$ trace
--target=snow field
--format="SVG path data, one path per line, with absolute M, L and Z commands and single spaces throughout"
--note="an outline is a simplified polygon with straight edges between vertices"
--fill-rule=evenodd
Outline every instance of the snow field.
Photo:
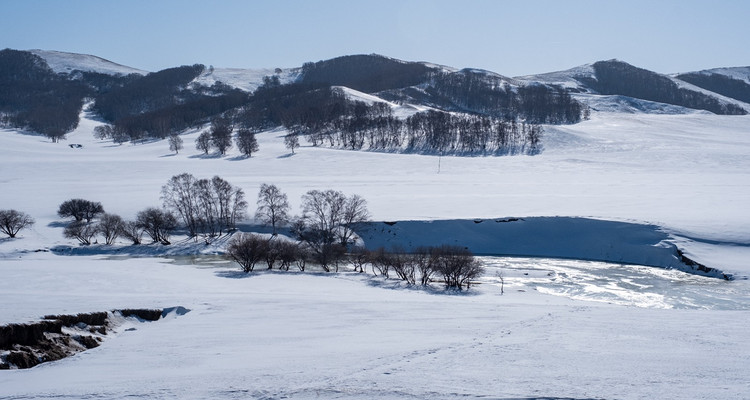
M 747 132 L 749 117 L 594 114 L 592 120 L 577 125 L 547 128 L 544 154 L 532 157 L 445 157 L 358 152 L 302 147 L 292 156 L 283 146 L 283 130 L 259 134 L 260 152 L 246 160 L 234 150 L 224 157 L 202 155 L 192 146 L 199 131 L 183 133 L 186 148 L 174 156 L 165 141 L 119 146 L 95 140 L 90 134 L 98 122 L 87 118 L 63 143 L 53 144 L 38 136 L 0 131 L 0 208 L 14 208 L 31 214 L 38 222 L 15 240 L 0 239 L 0 323 L 25 322 L 47 315 L 127 308 L 187 307 L 191 313 L 117 334 L 95 349 L 29 370 L 0 372 L 0 398 L 353 398 L 558 397 L 625 399 L 741 398 L 750 392 L 746 372 L 750 359 L 746 309 L 728 310 L 665 309 L 632 307 L 551 296 L 510 281 L 503 296 L 496 285 L 482 284 L 461 295 L 406 288 L 397 283 L 358 274 L 274 273 L 240 274 L 234 265 L 174 265 L 155 258 L 112 259 L 100 256 L 62 256 L 34 250 L 76 245 L 62 236 L 63 222 L 55 215 L 60 202 L 75 196 L 101 202 L 106 210 L 129 219 L 146 207 L 160 205 L 159 189 L 172 175 L 187 172 L 201 178 L 218 175 L 245 190 L 252 212 L 259 185 L 273 182 L 287 193 L 294 212 L 299 211 L 300 195 L 311 189 L 336 189 L 365 198 L 375 221 L 390 221 L 555 216 L 584 217 L 653 224 L 694 259 L 742 277 L 749 273 L 750 137 Z M 83 149 L 68 148 L 69 143 L 83 143 Z M 600 287 L 591 277 L 591 291 Z
M 358 274 L 271 273 L 241 274 L 225 267 L 203 268 L 170 264 L 154 259 L 105 260 L 95 257 L 62 257 L 40 253 L 19 261 L 4 263 L 0 291 L 4 307 L 0 319 L 28 320 L 42 314 L 93 311 L 125 306 L 162 307 L 182 305 L 193 311 L 166 321 L 144 324 L 107 339 L 102 346 L 61 361 L 26 370 L 6 371 L 0 374 L 0 396 L 10 398 L 142 397 L 147 398 L 396 398 L 513 397 L 552 396 L 585 398 L 725 398 L 750 390 L 743 373 L 750 355 L 742 312 L 645 309 L 576 301 L 513 289 L 500 296 L 498 287 L 481 285 L 461 295 L 408 289 L 389 281 Z

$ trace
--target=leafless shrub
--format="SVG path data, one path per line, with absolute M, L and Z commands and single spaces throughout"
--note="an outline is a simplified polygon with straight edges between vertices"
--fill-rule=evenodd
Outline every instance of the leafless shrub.
M 34 219 L 25 213 L 14 210 L 0 210 L 0 232 L 1 232 L 7 235 L 13 239 L 20 230 L 31 226 L 35 223 Z
M 253 271 L 255 264 L 265 258 L 265 250 L 267 247 L 267 240 L 259 235 L 241 233 L 234 236 L 228 244 L 227 252 L 231 258 L 241 266 L 242 270 L 246 273 Z
M 66 238 L 78 240 L 80 244 L 85 245 L 90 245 L 98 233 L 98 229 L 96 225 L 83 222 L 74 221 L 65 228 L 63 233 Z

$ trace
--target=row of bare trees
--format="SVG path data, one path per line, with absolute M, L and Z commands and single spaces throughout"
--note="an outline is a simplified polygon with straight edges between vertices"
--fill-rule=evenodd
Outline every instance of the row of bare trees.
M 351 264 L 356 272 L 365 272 L 368 263 L 374 275 L 383 277 L 387 279 L 393 276 L 411 285 L 419 284 L 425 286 L 436 281 L 444 283 L 445 287 L 461 290 L 470 286 L 472 282 L 484 273 L 484 269 L 467 248 L 456 246 L 444 245 L 436 247 L 421 247 L 410 253 L 396 246 L 389 251 L 382 247 L 376 250 L 368 250 L 363 247 L 356 247 L 348 254 L 345 248 L 339 244 L 333 245 L 336 250 L 324 254 L 315 251 L 309 243 L 292 241 L 286 238 L 240 233 L 231 240 L 227 249 L 227 255 L 239 264 L 244 273 L 252 272 L 258 263 L 265 263 L 269 270 L 278 265 L 278 270 L 288 270 L 293 265 L 303 272 L 309 263 L 320 266 L 325 272 L 338 271 L 340 264 Z
M 165 209 L 174 212 L 181 220 L 191 237 L 195 237 L 201 234 L 213 237 L 236 227 L 236 222 L 245 216 L 247 207 L 243 190 L 232 185 L 222 178 L 215 176 L 211 179 L 198 179 L 187 172 L 174 176 L 162 187 L 161 198 Z
M 97 242 L 100 234 L 107 245 L 114 244 L 115 240 L 121 237 L 128 239 L 134 244 L 141 244 L 144 234 L 148 235 L 154 243 L 170 244 L 171 233 L 177 228 L 177 220 L 172 213 L 153 207 L 149 207 L 137 213 L 135 220 L 129 221 L 123 220 L 119 215 L 100 212 L 87 221 L 75 220 L 65 227 L 63 234 L 66 238 L 75 239 L 82 245 L 87 245 Z

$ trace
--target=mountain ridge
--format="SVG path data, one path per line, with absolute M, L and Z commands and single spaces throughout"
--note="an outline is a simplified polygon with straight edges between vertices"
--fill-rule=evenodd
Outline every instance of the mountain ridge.
M 7 49 L 0 51 L 0 81 L 7 93 L 0 94 L 0 123 L 43 133 L 53 132 L 52 140 L 70 130 L 85 99 L 93 99 L 92 109 L 106 121 L 125 130 L 131 139 L 151 136 L 162 137 L 208 121 L 229 112 L 240 119 L 240 124 L 255 129 L 283 125 L 297 132 L 311 132 L 323 129 L 343 129 L 332 120 L 354 112 L 354 105 L 365 100 L 361 106 L 371 110 L 366 118 L 398 117 L 404 119 L 418 112 L 430 111 L 538 124 L 572 124 L 586 118 L 591 111 L 679 114 L 698 112 L 734 115 L 746 115 L 750 110 L 750 67 L 725 67 L 691 73 L 667 75 L 646 70 L 616 59 L 586 64 L 562 71 L 513 77 L 478 68 L 455 68 L 422 61 L 412 62 L 376 54 L 358 54 L 305 63 L 300 67 L 251 69 L 207 67 L 201 64 L 171 68 L 155 72 L 143 71 L 91 55 L 42 50 L 20 51 Z M 52 105 L 72 102 L 65 126 L 56 126 L 54 118 L 47 116 Z M 318 115 L 325 108 L 328 116 L 311 118 L 303 115 Z M 55 91 L 43 90 L 50 82 L 55 82 Z M 33 80 L 25 68 L 35 69 Z M 29 85 L 38 88 L 31 94 L 27 94 Z M 328 94 L 313 94 L 325 87 Z M 25 103 L 18 103 L 18 98 L 26 98 Z

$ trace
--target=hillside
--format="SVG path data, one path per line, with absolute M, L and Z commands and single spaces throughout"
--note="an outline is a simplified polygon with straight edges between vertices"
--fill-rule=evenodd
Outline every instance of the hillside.
M 274 127 L 283 127 L 293 135 L 305 137 L 315 145 L 344 149 L 430 154 L 487 155 L 537 154 L 544 150 L 543 125 L 575 124 L 589 117 L 592 111 L 673 114 L 708 112 L 723 115 L 745 115 L 750 109 L 750 87 L 745 69 L 735 68 L 669 76 L 638 68 L 618 60 L 601 61 L 560 72 L 514 78 L 479 69 L 457 69 L 424 62 L 409 62 L 378 55 L 354 55 L 307 63 L 298 68 L 248 70 L 207 67 L 203 65 L 182 66 L 148 73 L 93 56 L 38 50 L 27 52 L 3 50 L 0 63 L 9 66 L 0 71 L 6 94 L 0 104 L 5 126 L 41 133 L 58 141 L 75 127 L 85 98 L 92 100 L 91 110 L 112 127 L 109 137 L 121 143 L 158 139 L 203 125 L 222 116 L 234 126 L 257 132 Z M 15 68 L 33 69 L 34 77 L 13 72 Z
M 660 74 L 633 66 L 618 60 L 608 60 L 573 68 L 569 70 L 538 75 L 518 77 L 517 79 L 527 82 L 541 82 L 560 85 L 575 93 L 587 94 L 595 96 L 578 96 L 579 99 L 590 99 L 587 103 L 594 105 L 601 102 L 600 95 L 612 99 L 614 95 L 622 97 L 613 99 L 624 106 L 624 110 L 635 109 L 642 112 L 656 111 L 665 113 L 680 112 L 676 110 L 670 112 L 670 105 L 695 110 L 705 110 L 716 114 L 737 115 L 745 115 L 750 109 L 750 105 L 744 100 L 733 98 L 725 95 L 728 90 L 712 91 L 712 87 L 691 84 L 697 81 L 693 79 L 682 79 L 691 75 L 681 74 L 674 77 Z M 736 81 L 726 85 L 740 91 L 744 90 L 744 82 Z M 645 101 L 641 108 L 631 99 Z M 655 102 L 657 106 L 648 104 Z

